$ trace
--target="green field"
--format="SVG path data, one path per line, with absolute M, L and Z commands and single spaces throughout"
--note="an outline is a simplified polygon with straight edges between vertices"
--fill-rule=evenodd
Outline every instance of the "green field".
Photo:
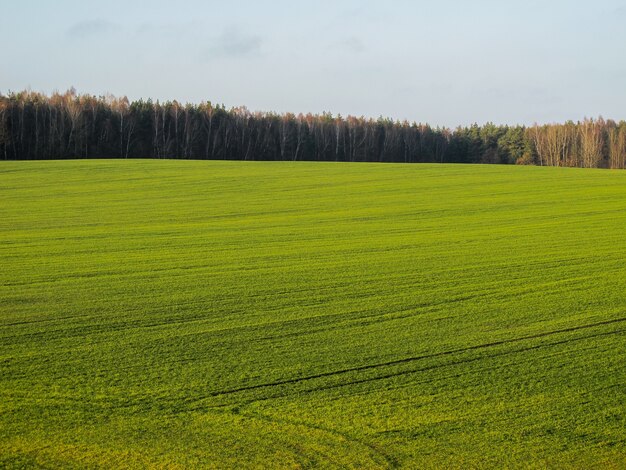
M 262 468 L 470 468 L 475 467 L 626 468 L 626 171 L 503 166 L 92 160 L 92 161 L 0 162 L 0 468 L 91 468 Z

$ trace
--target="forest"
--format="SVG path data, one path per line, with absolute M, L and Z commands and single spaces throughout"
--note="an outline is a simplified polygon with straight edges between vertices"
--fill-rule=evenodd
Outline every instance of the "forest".
M 244 107 L 227 108 L 210 103 L 182 104 L 176 101 L 129 100 L 125 97 L 80 95 L 72 88 L 64 93 L 45 94 L 29 91 L 0 94 L 0 158 L 11 160 L 86 158 L 161 158 L 176 159 L 389 162 L 493 163 L 598 168 L 626 168 L 626 121 L 587 118 L 581 121 L 528 126 L 514 125 L 477 124 L 453 129 L 380 117 L 376 119 L 324 113 L 320 115 L 264 112 L 252 112 Z

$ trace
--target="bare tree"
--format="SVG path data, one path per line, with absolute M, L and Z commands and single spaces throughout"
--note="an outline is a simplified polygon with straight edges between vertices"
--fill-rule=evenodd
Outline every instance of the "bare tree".
M 212 135 L 213 127 L 214 109 L 211 103 L 208 102 L 200 106 L 200 110 L 202 117 L 203 128 L 205 132 L 206 136 L 205 147 L 205 157 L 207 160 L 210 156 L 209 154 L 211 146 Z
M 8 158 L 8 149 L 9 137 L 7 128 L 6 123 L 7 123 L 8 105 L 7 101 L 4 97 L 0 96 L 0 150 L 2 153 L 5 160 L 9 159 Z
M 612 127 L 608 132 L 609 163 L 609 167 L 613 169 L 622 169 L 626 168 L 626 123 L 617 127 Z
M 579 123 L 578 127 L 580 139 L 580 149 L 582 160 L 582 166 L 588 168 L 597 167 L 602 159 L 602 148 L 603 146 L 602 131 L 603 120 L 595 121 L 592 119 L 586 119 L 581 123 Z

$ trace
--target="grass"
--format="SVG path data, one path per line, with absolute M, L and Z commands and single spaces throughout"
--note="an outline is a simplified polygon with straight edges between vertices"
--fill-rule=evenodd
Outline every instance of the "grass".
M 484 468 L 625 468 L 626 460 L 626 171 L 497 166 L 95 160 L 43 162 L 3 162 L 0 172 L 0 467 L 91 468 L 199 467 Z

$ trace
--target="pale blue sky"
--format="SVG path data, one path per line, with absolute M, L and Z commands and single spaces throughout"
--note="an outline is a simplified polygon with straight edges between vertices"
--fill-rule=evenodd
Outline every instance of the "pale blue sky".
M 244 105 L 253 110 L 351 114 L 376 117 L 380 115 L 450 126 L 475 122 L 524 123 L 557 121 L 602 115 L 607 118 L 626 119 L 626 0 L 566 1 L 445 0 L 417 1 L 401 0 L 375 1 L 328 0 L 312 1 L 284 0 L 264 1 L 156 1 L 0 0 L 0 92 L 27 88 L 47 92 L 75 87 L 80 92 L 185 101 L 211 100 L 231 106 Z

